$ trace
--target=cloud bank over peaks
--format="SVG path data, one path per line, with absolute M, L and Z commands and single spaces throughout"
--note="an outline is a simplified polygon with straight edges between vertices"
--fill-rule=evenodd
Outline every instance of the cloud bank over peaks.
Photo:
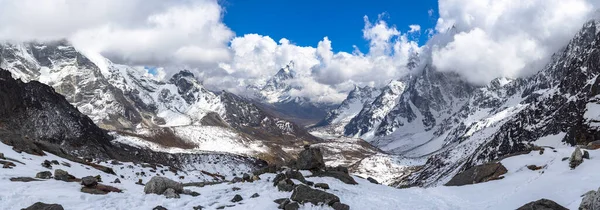
M 564 47 L 573 36 L 590 17 L 591 13 L 598 8 L 598 3 L 594 0 L 535 0 L 527 1 L 505 0 L 439 0 L 439 7 L 440 16 L 436 26 L 437 36 L 447 36 L 450 32 L 451 38 L 446 42 L 430 44 L 433 63 L 440 71 L 456 71 L 472 83 L 485 84 L 497 77 L 509 77 L 513 78 L 531 75 L 541 69 L 549 60 L 551 55 Z

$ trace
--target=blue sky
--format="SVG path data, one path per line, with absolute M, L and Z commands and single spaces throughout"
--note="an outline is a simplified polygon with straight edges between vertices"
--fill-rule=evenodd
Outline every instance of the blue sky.
M 300 46 L 315 46 L 327 35 L 332 42 L 333 51 L 353 51 L 353 44 L 366 53 L 369 43 L 362 38 L 362 31 L 364 25 L 363 16 L 367 15 L 371 22 L 376 21 L 379 14 L 386 13 L 385 19 L 388 24 L 394 25 L 403 33 L 409 30 L 409 25 L 416 24 L 420 25 L 422 30 L 419 41 L 422 46 L 427 40 L 425 29 L 434 27 L 437 19 L 437 0 L 414 0 L 410 1 L 404 0 L 377 0 L 363 1 L 351 0 L 347 1 L 307 0 L 298 1 L 284 0 L 227 0 L 220 3 L 225 9 L 224 23 L 229 27 L 239 36 L 246 34 L 253 33 L 269 36 L 278 42 L 283 37 Z M 433 17 L 429 17 L 428 10 L 434 9 Z

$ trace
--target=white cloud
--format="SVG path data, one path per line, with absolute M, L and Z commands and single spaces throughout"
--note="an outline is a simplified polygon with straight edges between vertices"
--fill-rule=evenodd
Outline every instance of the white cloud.
M 409 25 L 410 30 L 408 32 L 410 33 L 419 32 L 421 29 L 420 25 Z
M 509 0 L 440 0 L 439 5 L 440 17 L 435 28 L 441 34 L 437 36 L 451 36 L 449 43 L 435 43 L 433 47 L 432 56 L 434 64 L 439 70 L 458 72 L 470 81 L 479 84 L 484 84 L 497 77 L 518 77 L 533 74 L 546 64 L 550 56 L 564 46 L 581 27 L 595 8 L 591 0 L 533 0 L 529 1 Z

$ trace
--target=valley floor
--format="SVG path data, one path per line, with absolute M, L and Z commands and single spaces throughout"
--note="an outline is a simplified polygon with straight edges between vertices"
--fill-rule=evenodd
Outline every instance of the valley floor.
M 208 209 L 229 205 L 236 205 L 224 209 L 277 209 L 277 204 L 272 201 L 279 198 L 289 198 L 292 192 L 279 192 L 272 184 L 273 174 L 264 174 L 260 176 L 261 180 L 251 183 L 220 184 L 201 187 L 185 187 L 201 194 L 198 198 L 182 194 L 180 199 L 168 199 L 161 195 L 145 195 L 142 186 L 134 183 L 141 178 L 145 184 L 151 177 L 150 168 L 143 168 L 139 165 L 127 163 L 120 165 L 103 164 L 114 168 L 117 174 L 126 178 L 102 173 L 94 169 L 50 155 L 42 157 L 16 153 L 8 146 L 0 144 L 0 151 L 7 157 L 24 162 L 11 169 L 0 169 L 0 209 L 19 209 L 27 207 L 38 201 L 61 204 L 67 209 L 151 209 L 159 205 L 172 209 L 190 209 L 200 205 Z M 536 152 L 504 159 L 502 163 L 509 170 L 504 179 L 466 186 L 398 189 L 382 185 L 373 184 L 366 180 L 355 177 L 359 185 L 348 185 L 332 178 L 306 178 L 310 181 L 328 183 L 331 189 L 327 191 L 340 197 L 341 201 L 356 210 L 385 209 L 515 209 L 526 203 L 543 198 L 550 199 L 570 209 L 577 209 L 581 201 L 581 195 L 600 186 L 600 177 L 597 172 L 600 161 L 600 150 L 589 150 L 591 158 L 584 161 L 580 166 L 573 170 L 569 168 L 568 161 L 562 161 L 563 157 L 569 157 L 574 148 L 564 146 L 550 139 L 537 142 L 542 145 L 557 146 L 556 152 L 549 148 L 541 155 Z M 123 193 L 110 193 L 106 195 L 93 195 L 80 193 L 80 183 L 51 180 L 32 182 L 10 182 L 11 177 L 34 177 L 38 171 L 54 171 L 54 169 L 63 169 L 77 177 L 101 175 L 105 184 L 123 189 Z M 164 176 L 183 182 L 208 180 L 209 177 L 187 174 L 183 180 L 171 172 L 167 172 Z M 48 170 L 40 165 L 45 160 L 56 160 L 71 163 L 70 167 L 59 165 L 53 165 L 53 170 Z M 225 174 L 229 180 L 233 175 L 219 169 L 218 165 L 205 170 Z M 315 206 L 307 204 L 300 209 L 330 209 L 330 207 Z M 528 170 L 527 165 L 546 166 L 542 169 L 537 171 Z M 237 204 L 230 201 L 237 193 L 244 198 Z M 120 177 L 122 183 L 116 184 L 110 182 Z M 249 198 L 253 193 L 259 193 L 259 198 Z M 142 171 L 148 176 L 134 174 Z M 233 192 L 233 187 L 242 188 Z M 302 172 L 306 175 L 311 172 Z

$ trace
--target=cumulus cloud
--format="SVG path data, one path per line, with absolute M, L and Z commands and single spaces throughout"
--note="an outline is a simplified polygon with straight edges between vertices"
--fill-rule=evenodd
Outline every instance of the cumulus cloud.
M 440 16 L 436 26 L 437 36 L 450 36 L 449 41 L 444 43 L 435 43 L 432 47 L 432 58 L 435 66 L 442 71 L 456 71 L 472 82 L 478 84 L 484 84 L 497 77 L 510 77 L 514 78 L 532 74 L 539 70 L 548 62 L 550 56 L 564 46 L 581 27 L 595 8 L 592 0 L 533 0 L 529 1 L 507 0 L 440 0 L 439 5 Z
M 17 41 L 68 39 L 78 48 L 101 53 L 115 61 L 121 63 L 151 65 L 182 64 L 194 66 L 200 66 L 213 65 L 218 62 L 228 60 L 230 56 L 227 46 L 234 33 L 222 23 L 222 7 L 214 0 L 187 1 L 131 0 L 126 1 L 116 0 L 90 1 L 68 0 L 50 0 L 46 1 L 28 0 L 0 0 L 0 40 Z

